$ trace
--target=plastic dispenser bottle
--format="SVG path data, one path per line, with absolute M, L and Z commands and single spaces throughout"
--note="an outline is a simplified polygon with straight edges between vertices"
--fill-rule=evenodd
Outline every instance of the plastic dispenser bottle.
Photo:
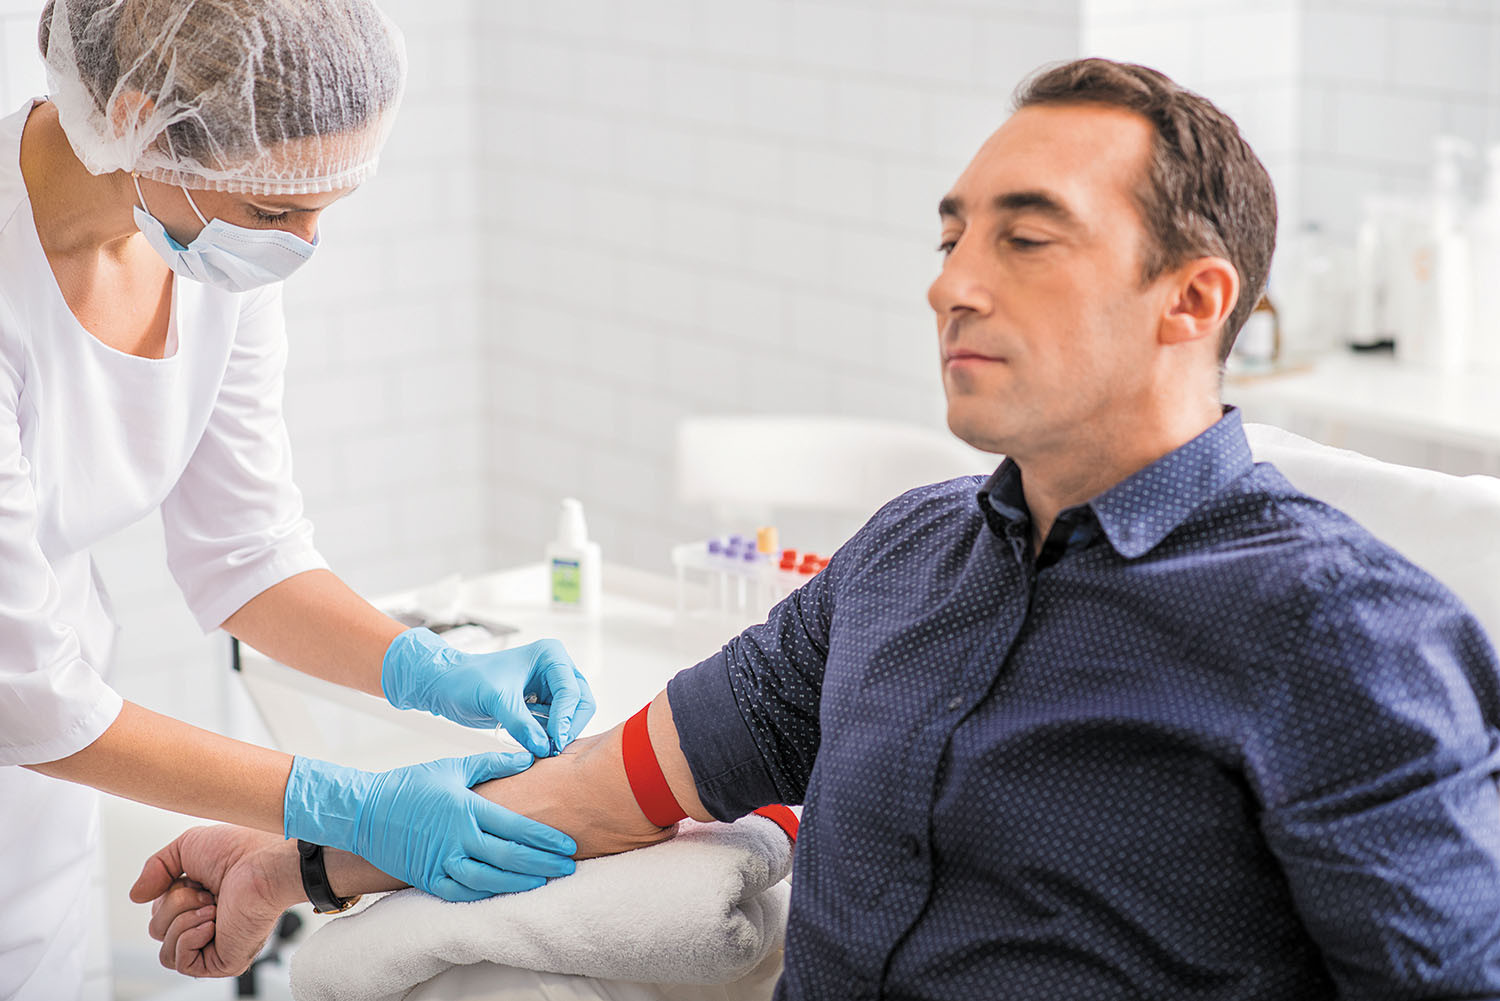
M 589 617 L 597 616 L 600 605 L 601 583 L 601 551 L 598 544 L 588 540 L 585 520 L 581 502 L 574 498 L 565 498 L 561 505 L 556 539 L 546 547 L 551 609 L 577 612 Z
M 1397 356 L 1401 361 L 1447 372 L 1459 372 L 1466 363 L 1473 301 L 1473 265 L 1468 235 L 1463 224 L 1462 159 L 1473 155 L 1473 148 L 1466 140 L 1444 135 L 1435 141 L 1433 196 L 1428 230 L 1413 256 L 1413 309 L 1397 343 Z
M 1496 299 L 1496 290 L 1500 288 L 1500 145 L 1491 145 L 1486 152 L 1487 167 L 1484 195 L 1475 215 L 1471 229 L 1474 272 L 1471 324 L 1470 354 L 1474 367 L 1492 374 L 1500 374 L 1500 306 Z

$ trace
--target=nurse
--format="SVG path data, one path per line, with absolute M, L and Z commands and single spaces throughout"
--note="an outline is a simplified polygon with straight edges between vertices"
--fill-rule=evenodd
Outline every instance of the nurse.
M 572 869 L 573 842 L 558 832 L 507 812 L 468 791 L 472 784 L 519 770 L 580 732 L 594 711 L 590 688 L 555 641 L 484 656 L 458 654 L 426 630 L 407 630 L 353 594 L 317 555 L 294 483 L 281 401 L 286 344 L 280 283 L 315 251 L 320 213 L 371 175 L 401 96 L 405 60 L 401 36 L 369 0 L 55 0 L 43 12 L 38 39 L 52 92 L 0 120 L 0 998 L 60 1000 L 80 993 L 90 859 L 98 828 L 96 790 L 357 852 L 385 871 L 454 901 L 532 887 Z M 480 755 L 373 774 L 243 744 L 124 702 L 105 682 L 115 629 L 88 551 L 94 543 L 160 508 L 171 570 L 200 625 L 230 634 L 305 672 L 476 727 L 502 725 L 532 753 Z M 527 699 L 552 708 L 545 732 L 527 711 Z

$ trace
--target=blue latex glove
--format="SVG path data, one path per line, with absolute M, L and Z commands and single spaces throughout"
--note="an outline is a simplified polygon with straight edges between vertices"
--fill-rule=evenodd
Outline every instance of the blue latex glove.
M 540 887 L 549 878 L 573 873 L 575 841 L 560 832 L 490 802 L 469 789 L 475 784 L 524 771 L 534 759 L 526 752 L 488 753 L 451 758 L 374 773 L 295 756 L 284 799 L 284 835 L 353 852 L 387 873 L 448 901 L 468 901 Z
M 392 641 L 383 659 L 382 690 L 390 703 L 400 709 L 421 709 L 469 727 L 486 728 L 500 725 L 536 757 L 559 753 L 577 733 L 581 732 L 595 713 L 596 704 L 590 687 L 558 640 L 544 639 L 518 648 L 480 654 L 464 653 L 454 649 L 427 628 L 409 629 Z M 545 719 L 545 729 L 535 716 Z

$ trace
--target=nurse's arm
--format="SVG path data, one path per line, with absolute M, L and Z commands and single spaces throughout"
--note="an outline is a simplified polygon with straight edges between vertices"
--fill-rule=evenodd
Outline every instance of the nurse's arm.
M 305 900 L 295 844 L 247 831 L 221 827 L 191 829 L 148 860 L 130 895 L 138 902 L 155 900 L 149 931 L 162 945 L 161 962 L 168 967 L 195 976 L 236 976 L 255 957 L 282 910 Z M 631 792 L 623 765 L 623 725 L 600 736 L 578 739 L 562 755 L 540 760 L 523 773 L 476 786 L 476 791 L 490 800 L 569 834 L 578 844 L 578 859 L 613 854 L 661 841 L 673 833 L 646 820 Z M 668 785 L 688 816 L 701 820 L 713 819 L 700 800 L 681 746 L 665 690 L 653 702 L 647 719 L 651 739 Z M 331 891 L 339 897 L 397 889 L 404 885 L 358 857 L 341 851 L 324 850 Z
M 236 638 L 273 659 L 324 680 L 383 697 L 381 681 L 383 660 L 390 643 L 407 628 L 366 601 L 329 570 L 310 570 L 285 579 L 258 594 L 227 619 L 221 626 Z
M 238 824 L 279 834 L 283 830 L 285 789 L 292 765 L 291 755 L 229 738 L 191 725 L 126 701 L 114 723 L 95 741 L 66 758 L 24 766 L 48 776 L 87 785 L 108 793 L 180 813 Z

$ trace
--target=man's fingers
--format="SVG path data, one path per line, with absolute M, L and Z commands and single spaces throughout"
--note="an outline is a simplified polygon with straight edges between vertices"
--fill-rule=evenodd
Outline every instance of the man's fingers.
M 155 853 L 146 861 L 140 874 L 128 893 L 134 903 L 147 903 L 164 893 L 183 872 L 179 837 Z
M 205 907 L 177 913 L 165 928 L 159 953 L 161 966 L 183 973 L 191 964 L 191 953 L 202 949 L 213 936 L 212 927 L 216 909 L 212 904 Z M 198 933 L 187 940 L 199 944 L 184 948 L 182 938 L 184 934 L 198 928 Z M 210 925 L 205 934 L 201 927 L 205 925 Z
M 172 923 L 180 914 L 215 903 L 213 895 L 183 880 L 178 880 L 153 901 L 150 921 L 148 923 L 148 932 L 154 940 L 163 941 Z

